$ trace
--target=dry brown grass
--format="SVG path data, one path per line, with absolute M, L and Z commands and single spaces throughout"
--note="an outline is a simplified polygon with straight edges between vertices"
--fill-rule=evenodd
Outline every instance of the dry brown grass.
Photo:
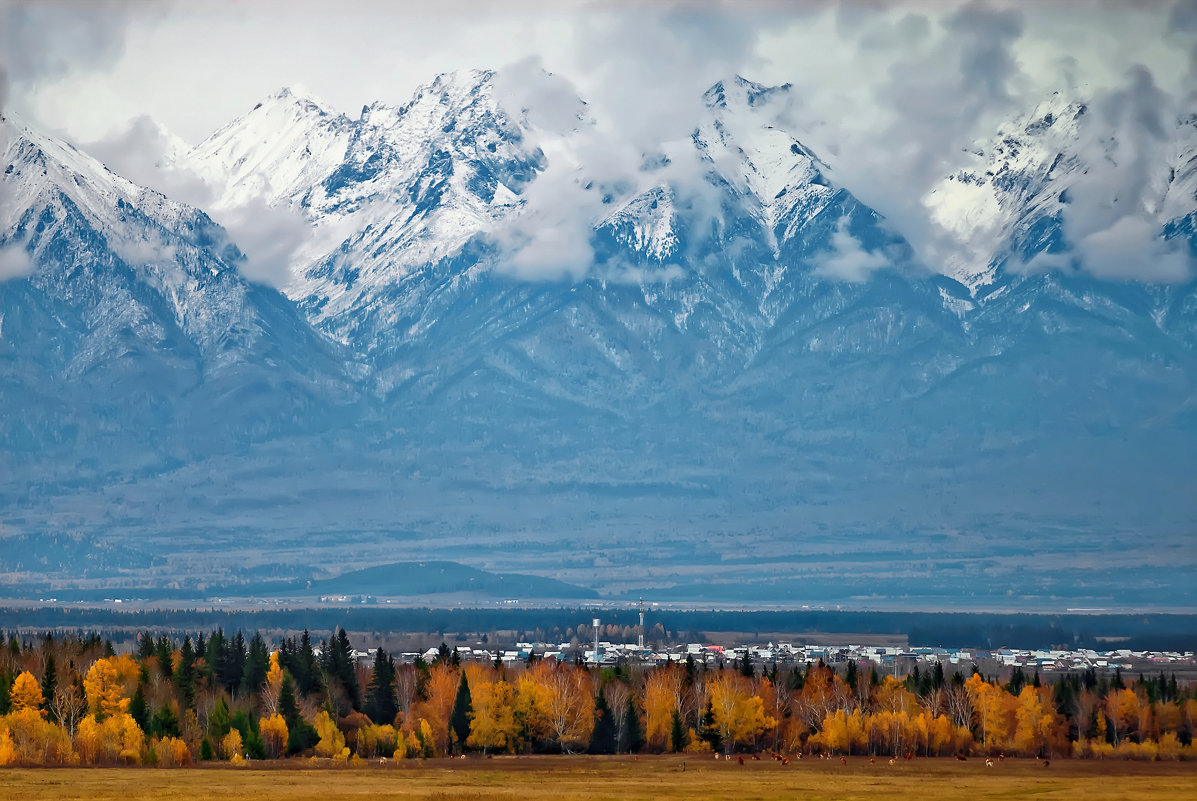
M 142 801 L 170 801 L 174 799 L 267 799 L 271 801 L 329 801 L 333 799 L 412 799 L 446 801 L 553 799 L 557 801 L 593 801 L 597 799 L 735 799 L 739 801 L 793 799 L 867 799 L 912 797 L 976 801 L 1029 797 L 1088 801 L 1193 798 L 1197 784 L 1197 763 L 1138 763 L 1115 761 L 1059 761 L 1046 768 L 1036 760 L 1009 760 L 987 769 L 982 759 L 901 761 L 893 767 L 884 759 L 851 758 L 846 768 L 837 762 L 806 759 L 785 767 L 768 759 L 743 765 L 688 755 L 657 757 L 520 757 L 371 764 L 356 768 L 314 767 L 295 761 L 250 768 L 204 767 L 189 769 L 0 769 L 0 797 L 8 801 L 48 801 L 55 799 Z

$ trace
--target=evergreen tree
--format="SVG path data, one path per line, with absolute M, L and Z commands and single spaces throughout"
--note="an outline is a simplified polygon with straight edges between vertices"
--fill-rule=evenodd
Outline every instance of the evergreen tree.
M 251 695 L 260 691 L 266 680 L 269 667 L 269 652 L 263 639 L 259 633 L 255 632 L 250 642 L 240 687 L 242 695 Z
M 47 652 L 45 660 L 41 689 L 44 701 L 43 705 L 48 711 L 48 715 L 51 720 L 55 720 L 52 703 L 57 686 L 56 664 L 52 653 Z
M 223 695 L 218 700 L 212 712 L 209 717 L 208 736 L 214 741 L 219 742 L 229 732 L 231 725 L 229 707 Z
M 143 685 L 139 682 L 130 703 L 127 711 L 140 728 L 146 729 L 148 721 L 148 708 L 143 689 Z
M 398 712 L 398 706 L 395 694 L 396 670 L 392 659 L 383 648 L 379 647 L 376 651 L 371 678 L 366 691 L 365 713 L 378 725 L 392 724 Z
M 340 628 L 336 636 L 329 642 L 326 650 L 323 668 L 328 679 L 340 685 L 343 690 L 351 708 L 359 711 L 361 707 L 361 691 L 357 679 L 352 647 L 345 628 Z
M 686 658 L 685 667 L 685 685 L 687 688 L 693 685 L 696 674 L 696 664 L 692 654 L 688 653 Z
M 173 675 L 173 683 L 178 690 L 185 709 L 194 707 L 195 687 L 195 656 L 189 636 L 184 636 L 179 663 Z
M 241 736 L 244 749 L 249 758 L 262 759 L 266 757 L 265 748 L 256 719 L 249 715 L 244 710 L 238 710 L 230 720 L 230 728 L 237 729 Z
M 298 669 L 295 675 L 296 686 L 300 694 L 307 697 L 319 689 L 319 673 L 316 658 L 309 631 L 305 629 L 300 641 L 296 664 Z
M 671 750 L 675 753 L 681 752 L 685 746 L 685 732 L 680 713 L 677 709 L 674 709 L 672 716 L 670 740 L 671 742 Z
M 849 660 L 846 671 L 845 678 L 845 683 L 855 692 L 857 685 L 857 668 L 855 660 Z
M 0 715 L 5 715 L 11 712 L 11 703 L 10 692 L 15 680 L 16 675 L 9 670 L 0 667 Z
M 287 724 L 288 731 L 287 754 L 292 755 L 301 753 L 314 746 L 319 740 L 319 736 L 314 727 L 301 717 L 296 701 L 293 681 L 289 671 L 284 670 L 279 696 L 279 713 Z
M 206 736 L 201 740 L 200 755 L 200 761 L 210 761 L 214 759 L 213 749 L 209 738 Z
M 466 672 L 462 670 L 453 708 L 450 717 L 450 728 L 460 749 L 465 749 L 470 727 L 470 719 L 473 713 L 472 704 L 472 699 L 466 676 Z
M 286 723 L 289 729 L 293 727 L 300 718 L 300 715 L 294 692 L 294 683 L 289 671 L 284 670 L 280 688 L 278 703 L 278 711 Z
M 746 649 L 742 659 L 739 664 L 739 668 L 742 675 L 748 678 L 753 678 L 755 675 L 754 667 L 751 659 L 751 655 L 750 651 Z
M 698 733 L 700 738 L 708 743 L 713 751 L 718 752 L 722 746 L 722 737 L 717 727 L 712 703 L 709 699 L 707 706 L 702 718 L 702 722 L 701 727 Z
M 942 689 L 945 683 L 945 675 L 942 663 L 937 660 L 933 669 L 933 675 L 932 682 L 934 689 Z
M 622 729 L 623 738 L 622 749 L 625 753 L 636 753 L 642 748 L 644 740 L 643 730 L 637 710 L 631 696 L 629 696 L 625 705 L 624 722 Z
M 155 643 L 153 638 L 148 631 L 144 631 L 139 634 L 137 639 L 138 645 L 137 660 L 143 663 L 155 653 Z
M 158 639 L 155 646 L 155 655 L 157 658 L 160 672 L 163 678 L 169 679 L 174 669 L 173 662 L 173 646 L 170 640 L 165 635 L 161 635 Z
M 588 748 L 588 752 L 592 754 L 611 754 L 615 753 L 617 745 L 616 739 L 617 735 L 615 722 L 604 695 L 601 691 L 595 701 L 594 724 Z
M 170 704 L 163 704 L 149 721 L 149 732 L 152 736 L 163 737 L 180 737 L 180 727 L 178 718 Z

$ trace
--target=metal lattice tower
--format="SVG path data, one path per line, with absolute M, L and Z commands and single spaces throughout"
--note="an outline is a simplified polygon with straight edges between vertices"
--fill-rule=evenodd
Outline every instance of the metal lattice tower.
M 640 651 L 643 651 L 645 644 L 645 632 L 644 609 L 644 602 L 641 596 L 639 604 L 639 624 L 638 647 Z

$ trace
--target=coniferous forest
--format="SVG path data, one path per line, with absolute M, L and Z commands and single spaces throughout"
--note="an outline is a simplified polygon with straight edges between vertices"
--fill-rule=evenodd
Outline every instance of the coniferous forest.
M 769 754 L 782 761 L 813 754 L 881 757 L 990 756 L 1160 760 L 1197 759 L 1192 742 L 1197 717 L 1197 686 L 1166 675 L 1068 674 L 1047 682 L 1016 668 L 1009 676 L 946 674 L 940 664 L 904 677 L 880 676 L 866 664 L 755 665 L 747 659 L 711 667 L 689 660 L 654 666 L 625 665 L 597 668 L 548 658 L 515 663 L 462 661 L 444 644 L 434 659 L 399 665 L 383 648 L 360 662 L 344 629 L 326 641 L 314 642 L 307 632 L 270 647 L 261 635 L 227 634 L 220 629 L 177 640 L 142 634 L 133 653 L 118 653 L 99 635 L 47 635 L 22 642 L 14 637 L 0 648 L 0 765 L 185 765 L 205 761 L 311 759 L 339 763 L 370 759 L 429 758 L 456 754 L 686 752 Z

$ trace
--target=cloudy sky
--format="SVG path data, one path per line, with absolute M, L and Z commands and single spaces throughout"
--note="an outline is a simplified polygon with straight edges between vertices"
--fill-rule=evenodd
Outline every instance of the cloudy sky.
M 375 99 L 399 104 L 436 73 L 465 68 L 541 67 L 568 79 L 603 121 L 636 149 L 674 140 L 693 124 L 695 106 L 704 88 L 734 73 L 766 84 L 793 83 L 799 100 L 792 114 L 814 145 L 835 157 L 841 176 L 858 196 L 893 219 L 917 245 L 934 251 L 936 236 L 906 203 L 951 170 L 962 145 L 993 133 L 998 123 L 1032 107 L 1054 90 L 1079 94 L 1115 116 L 1127 142 L 1137 143 L 1119 170 L 1156 156 L 1144 150 L 1167 144 L 1159 129 L 1193 106 L 1197 79 L 1197 2 L 1141 2 L 819 2 L 653 3 L 513 2 L 494 4 L 441 0 L 437 3 L 343 2 L 76 2 L 0 0 L 0 103 L 26 120 L 81 144 L 137 141 L 129 132 L 153 124 L 194 144 L 283 85 L 300 85 L 349 114 Z M 1109 181 L 1124 191 L 1133 182 L 1120 172 Z

